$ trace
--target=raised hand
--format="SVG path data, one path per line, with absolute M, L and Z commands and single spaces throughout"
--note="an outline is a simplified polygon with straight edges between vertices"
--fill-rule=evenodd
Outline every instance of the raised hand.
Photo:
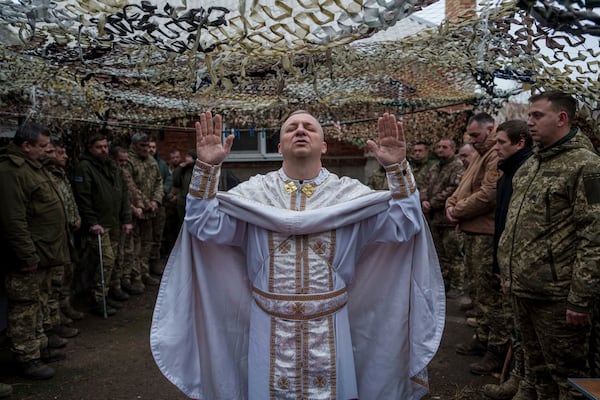
M 226 158 L 230 151 L 233 143 L 234 135 L 229 135 L 223 144 L 222 139 L 222 115 L 216 114 L 213 119 L 212 113 L 209 111 L 201 114 L 199 120 L 195 123 L 196 137 L 196 149 L 198 159 L 208 164 L 217 165 L 221 163 Z
M 378 119 L 378 128 L 379 134 L 378 143 L 372 140 L 367 141 L 368 148 L 375 156 L 381 165 L 386 166 L 402 162 L 406 157 L 406 145 L 402 123 L 396 120 L 395 115 L 386 113 Z

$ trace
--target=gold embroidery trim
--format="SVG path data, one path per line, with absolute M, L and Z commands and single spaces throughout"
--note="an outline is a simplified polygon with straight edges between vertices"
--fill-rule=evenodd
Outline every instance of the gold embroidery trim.
M 348 303 L 346 302 L 341 304 L 334 308 L 330 309 L 317 313 L 313 313 L 309 315 L 297 314 L 281 313 L 268 310 L 256 301 L 255 304 L 268 315 L 278 318 L 286 320 L 299 321 L 306 321 L 311 320 L 330 315 L 335 313 L 344 307 Z
M 311 301 L 326 300 L 331 299 L 343 294 L 348 290 L 344 287 L 335 291 L 331 292 L 315 294 L 304 294 L 306 295 L 298 294 L 281 294 L 271 293 L 265 292 L 253 286 L 252 291 L 267 299 L 285 301 Z

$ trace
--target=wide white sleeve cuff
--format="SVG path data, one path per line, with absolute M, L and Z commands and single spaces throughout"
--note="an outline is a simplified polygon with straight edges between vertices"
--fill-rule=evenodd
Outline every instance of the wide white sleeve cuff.
M 192 176 L 189 187 L 189 194 L 197 198 L 204 199 L 214 198 L 218 189 L 218 184 L 220 175 L 221 165 L 213 165 L 205 163 L 199 160 L 197 160 L 194 166 Z
M 395 164 L 385 167 L 389 188 L 393 198 L 405 198 L 416 192 L 417 190 L 414 177 L 408 161 L 405 158 L 401 163 Z

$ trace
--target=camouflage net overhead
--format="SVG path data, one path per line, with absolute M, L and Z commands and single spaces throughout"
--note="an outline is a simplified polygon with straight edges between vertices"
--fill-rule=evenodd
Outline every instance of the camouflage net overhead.
M 331 135 L 360 141 L 371 134 L 354 120 L 374 118 L 374 111 L 419 112 L 457 114 L 456 121 L 464 119 L 463 111 L 474 107 L 494 113 L 510 96 L 526 90 L 564 89 L 576 94 L 582 105 L 581 114 L 588 122 L 600 118 L 598 105 L 600 96 L 598 26 L 600 21 L 594 3 L 502 1 L 491 6 L 487 3 L 433 29 L 410 15 L 434 2 L 426 0 L 223 0 L 193 1 L 55 0 L 0 0 L 0 114 L 6 118 L 33 114 L 56 125 L 78 122 L 105 124 L 123 127 L 184 126 L 200 112 L 208 108 L 229 114 L 230 122 L 242 127 L 262 121 L 263 126 L 273 126 L 289 108 L 310 105 L 325 120 L 341 121 L 345 129 L 328 129 Z M 398 38 L 392 42 L 363 41 L 386 29 L 398 29 Z M 498 76 L 519 84 L 507 93 L 496 86 Z M 432 129 L 424 122 L 415 135 L 423 136 Z M 417 28 L 423 32 L 402 37 Z M 413 119 L 434 122 L 429 118 L 417 117 Z M 589 129 L 598 132 L 597 122 Z

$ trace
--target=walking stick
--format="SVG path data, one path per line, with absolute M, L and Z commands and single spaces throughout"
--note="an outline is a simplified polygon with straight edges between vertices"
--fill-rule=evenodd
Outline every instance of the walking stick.
M 106 320 L 108 316 L 107 313 L 107 308 L 105 292 L 105 284 L 103 266 L 102 243 L 101 235 L 102 234 L 98 233 L 98 247 L 99 251 L 100 269 L 101 283 L 102 291 L 103 313 L 104 320 L 105 318 Z
M 505 382 L 508 378 L 508 377 L 510 370 L 510 366 L 513 356 L 513 348 L 512 343 L 509 343 L 509 346 L 507 350 L 503 366 L 502 371 L 500 375 L 500 383 L 501 383 Z

